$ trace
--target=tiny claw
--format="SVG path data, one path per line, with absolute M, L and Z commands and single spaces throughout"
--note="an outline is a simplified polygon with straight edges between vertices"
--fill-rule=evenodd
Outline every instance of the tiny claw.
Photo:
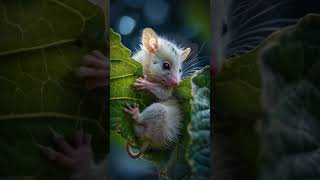
M 52 128 L 50 126 L 49 129 L 52 135 L 56 138 L 64 138 L 64 136 L 59 133 Z
M 53 149 L 49 147 L 41 145 L 42 144 L 36 144 L 36 148 L 37 146 L 48 158 L 52 160 L 55 159 L 55 154 Z
M 123 108 L 124 111 L 128 113 L 129 113 L 129 110 L 125 108 Z
M 126 103 L 127 108 L 131 109 L 131 105 L 128 103 Z
M 36 145 L 35 143 L 35 146 L 42 150 L 46 149 L 47 147 L 43 145 L 37 143 Z

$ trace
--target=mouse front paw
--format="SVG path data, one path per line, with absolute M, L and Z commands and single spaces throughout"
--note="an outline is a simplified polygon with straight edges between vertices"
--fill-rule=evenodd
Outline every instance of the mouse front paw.
M 90 90 L 92 90 L 98 88 L 102 88 L 106 87 L 109 83 L 109 66 L 107 58 L 100 51 L 96 50 L 95 50 L 83 56 L 83 62 L 81 66 L 78 70 L 75 71 L 76 76 L 84 80 L 86 88 Z
M 74 136 L 74 141 L 72 144 L 66 141 L 64 137 L 53 129 L 50 129 L 52 134 L 54 143 L 57 145 L 60 150 L 60 152 L 50 147 L 39 145 L 38 146 L 40 149 L 50 160 L 55 161 L 60 164 L 64 167 L 71 170 L 71 180 L 85 180 L 92 179 L 95 177 L 95 173 L 96 165 L 94 161 L 93 153 L 91 145 L 91 135 L 85 133 L 81 130 L 77 131 Z
M 135 103 L 131 105 L 130 104 L 126 104 L 127 106 L 128 107 L 124 108 L 124 111 L 131 115 L 132 119 L 136 120 L 137 121 L 139 117 L 140 112 L 139 109 L 139 105 L 136 103 Z
M 139 90 L 149 90 L 153 88 L 154 84 L 150 82 L 147 80 L 147 76 L 145 75 L 144 74 L 144 78 L 138 78 L 134 84 L 135 87 Z

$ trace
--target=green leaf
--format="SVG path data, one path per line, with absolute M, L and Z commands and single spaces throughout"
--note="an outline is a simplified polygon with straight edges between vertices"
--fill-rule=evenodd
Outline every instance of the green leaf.
M 195 75 L 192 79 L 192 97 L 193 95 L 192 104 L 192 119 L 189 125 L 189 132 L 191 139 L 187 153 L 191 168 L 194 179 L 211 179 L 210 160 L 210 106 L 210 70 L 208 66 Z
M 54 0 L 42 1 L 38 0 L 28 1 L 21 1 L 1 0 L 0 5 L 0 32 L 1 36 L 0 51 L 0 125 L 0 154 L 0 176 L 34 176 L 40 179 L 67 179 L 65 171 L 54 164 L 44 157 L 36 146 L 37 143 L 52 146 L 48 128 L 52 127 L 69 138 L 77 127 L 83 126 L 85 130 L 93 134 L 93 145 L 97 158 L 101 160 L 107 151 L 106 143 L 108 138 L 105 131 L 107 124 L 105 110 L 105 95 L 85 90 L 82 82 L 73 75 L 72 71 L 80 66 L 83 55 L 94 49 L 98 49 L 105 53 L 105 22 L 102 10 L 85 0 L 76 0 L 62 1 Z
M 282 180 L 319 178 L 319 160 L 319 149 L 320 115 L 319 111 L 320 99 L 319 66 L 320 68 L 320 15 L 310 14 L 301 19 L 297 25 L 287 28 L 277 33 L 272 40 L 268 42 L 268 46 L 262 51 L 262 76 L 264 87 L 264 102 L 268 116 L 263 121 L 261 126 L 262 148 L 262 157 L 264 160 L 262 175 L 262 179 L 280 179 Z
M 110 71 L 110 98 L 111 102 L 110 106 L 111 122 L 111 130 L 121 135 L 126 141 L 135 141 L 137 145 L 140 144 L 136 140 L 130 117 L 124 113 L 123 108 L 125 103 L 132 103 L 136 102 L 140 104 L 142 109 L 156 101 L 156 99 L 153 95 L 138 91 L 132 86 L 137 78 L 142 77 L 143 73 L 142 65 L 131 58 L 131 51 L 122 45 L 121 42 L 120 36 L 111 29 L 110 38 L 110 62 L 111 66 Z M 187 132 L 187 125 L 190 121 L 191 113 L 191 108 L 190 101 L 192 96 L 191 91 L 191 85 L 190 78 L 189 78 L 182 81 L 178 87 L 174 90 L 173 94 L 178 99 L 181 106 L 184 111 L 183 127 L 181 131 L 181 135 L 177 144 L 167 150 L 154 150 L 146 153 L 144 157 L 168 172 L 168 176 L 172 178 L 175 177 L 188 177 L 190 174 L 188 165 L 185 156 L 186 147 L 189 141 L 189 136 Z
M 258 137 L 256 131 L 256 120 L 262 117 L 264 113 L 261 102 L 261 80 L 259 64 L 259 51 L 262 46 L 260 46 L 246 54 L 240 56 L 233 59 L 228 59 L 225 63 L 222 72 L 215 77 L 212 83 L 214 108 L 215 112 L 214 122 L 215 130 L 213 133 L 213 145 L 215 153 L 214 152 L 213 158 L 216 162 L 215 172 L 217 172 L 217 177 L 222 178 L 236 175 L 240 173 L 242 177 L 246 177 L 248 180 L 256 178 L 259 148 Z
M 258 65 L 258 52 L 259 48 L 246 54 L 238 57 L 234 59 L 227 60 L 224 65 L 223 71 L 216 77 L 215 76 L 213 84 L 214 86 L 214 99 L 216 110 L 218 114 L 222 113 L 225 117 L 230 118 L 234 117 L 239 118 L 250 118 L 259 116 L 262 112 L 262 108 L 260 104 L 260 100 L 261 92 L 260 87 L 261 82 L 260 71 Z
M 308 163 L 313 163 L 309 154 L 313 154 L 317 148 L 312 139 L 318 137 L 318 117 L 319 113 L 317 109 L 319 100 L 319 52 L 319 37 L 320 20 L 319 15 L 308 15 L 300 21 L 297 25 L 288 27 L 278 32 L 274 33 L 260 45 L 248 53 L 227 61 L 222 72 L 213 80 L 214 92 L 213 101 L 216 114 L 214 123 L 215 129 L 213 137 L 214 152 L 218 156 L 213 156 L 216 162 L 216 172 L 228 172 L 231 176 L 239 174 L 246 179 L 256 179 L 259 171 L 258 167 L 263 164 L 262 174 L 264 179 L 281 179 L 286 176 L 290 179 L 308 177 L 319 170 L 307 171 Z M 257 124 L 261 133 L 259 138 L 256 130 Z M 264 162 L 260 159 L 261 152 Z M 230 158 L 234 161 L 229 163 Z
M 152 102 L 153 97 L 149 94 L 142 92 L 137 92 L 132 86 L 136 79 L 143 76 L 142 71 L 142 65 L 136 61 L 131 58 L 131 51 L 125 47 L 121 43 L 120 36 L 111 30 L 110 37 L 110 109 L 111 115 L 110 120 L 111 126 L 111 130 L 115 130 L 119 133 L 126 139 L 131 140 L 136 139 L 130 123 L 130 117 L 124 113 L 123 108 L 125 103 L 130 103 L 137 102 L 143 108 Z
M 261 88 L 261 79 L 259 63 L 259 53 L 261 49 L 265 44 L 263 43 L 254 49 L 243 55 L 225 61 L 222 71 L 214 78 L 212 83 L 213 105 L 215 111 L 214 124 L 213 141 L 212 139 L 214 149 L 213 158 L 215 161 L 215 172 L 212 176 L 220 179 L 227 178 L 233 178 L 238 179 L 239 174 L 246 179 L 256 179 L 256 174 L 258 171 L 258 165 L 259 143 L 258 136 L 256 132 L 256 126 L 257 120 L 263 117 L 264 111 L 261 102 L 262 95 Z

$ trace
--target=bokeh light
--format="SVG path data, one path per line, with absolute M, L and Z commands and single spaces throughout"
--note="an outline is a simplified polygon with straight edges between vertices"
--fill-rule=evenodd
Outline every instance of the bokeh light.
M 118 25 L 119 32 L 123 35 L 127 35 L 131 33 L 134 29 L 136 25 L 136 22 L 132 17 L 128 16 L 122 16 L 119 21 L 119 27 Z

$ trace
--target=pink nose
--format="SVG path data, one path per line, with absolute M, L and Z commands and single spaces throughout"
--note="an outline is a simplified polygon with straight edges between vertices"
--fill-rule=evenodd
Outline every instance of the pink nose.
M 172 86 L 177 86 L 178 84 L 177 80 L 171 80 L 170 83 Z

